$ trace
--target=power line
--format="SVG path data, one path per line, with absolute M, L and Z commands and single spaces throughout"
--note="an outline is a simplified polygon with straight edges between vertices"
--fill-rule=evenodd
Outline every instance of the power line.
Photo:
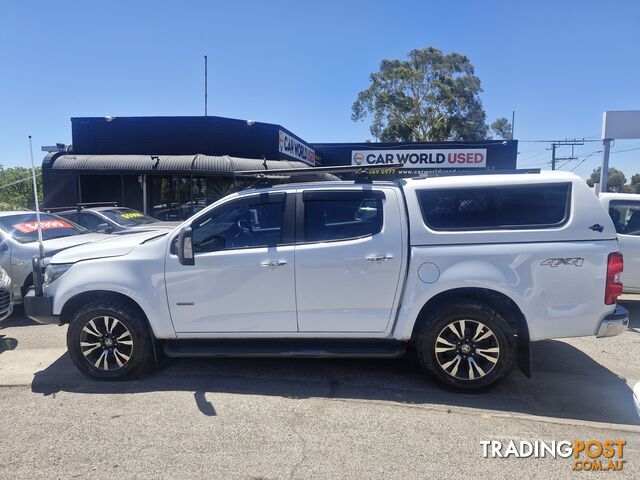
M 584 159 L 574 166 L 570 171 L 574 171 L 576 169 L 589 158 L 594 155 L 602 152 L 599 150 L 597 151 L 591 152 L 591 153 L 587 155 Z
M 0 186 L 0 190 L 6 188 L 10 187 L 23 182 L 32 180 L 32 176 L 31 175 L 28 177 L 26 177 L 16 181 L 3 185 Z M 43 174 L 41 173 L 37 173 L 36 176 L 40 176 Z

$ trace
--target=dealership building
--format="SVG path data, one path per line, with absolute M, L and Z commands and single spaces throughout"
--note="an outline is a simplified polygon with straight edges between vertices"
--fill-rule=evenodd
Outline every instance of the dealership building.
M 380 166 L 380 173 L 384 173 L 385 164 L 402 162 L 401 176 L 419 175 L 431 171 L 495 171 L 516 169 L 517 141 L 439 142 L 411 142 L 315 143 L 306 141 L 280 125 L 244 120 L 210 116 L 206 117 L 114 117 L 72 118 L 72 144 L 47 153 L 42 164 L 44 208 L 72 206 L 81 203 L 113 202 L 139 210 L 163 220 L 177 220 L 187 218 L 195 211 L 231 192 L 249 186 L 251 181 L 236 176 L 240 171 L 286 168 L 309 169 L 310 177 L 316 166 L 367 165 Z

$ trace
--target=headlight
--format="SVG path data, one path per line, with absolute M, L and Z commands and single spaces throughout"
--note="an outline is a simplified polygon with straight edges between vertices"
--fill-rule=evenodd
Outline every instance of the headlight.
M 74 264 L 51 264 L 46 267 L 43 280 L 43 285 L 48 285 L 52 283 L 66 272 Z

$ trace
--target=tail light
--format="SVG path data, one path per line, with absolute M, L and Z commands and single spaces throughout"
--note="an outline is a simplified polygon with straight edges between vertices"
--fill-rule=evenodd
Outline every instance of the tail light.
M 607 265 L 607 273 L 605 291 L 605 304 L 610 305 L 615 304 L 617 299 L 623 293 L 623 285 L 621 281 L 621 274 L 623 270 L 623 255 L 618 252 L 609 253 Z

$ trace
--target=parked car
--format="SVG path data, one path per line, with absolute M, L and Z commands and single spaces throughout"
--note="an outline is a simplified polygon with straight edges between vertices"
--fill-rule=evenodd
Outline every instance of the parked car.
M 29 287 L 33 285 L 33 275 L 32 258 L 39 254 L 36 213 L 31 211 L 5 211 L 0 213 L 0 266 L 8 273 L 12 280 L 14 301 L 19 302 Z M 92 233 L 56 215 L 41 213 L 41 219 L 43 234 L 45 255 L 51 256 L 55 253 L 70 247 L 109 238 L 109 236 Z
M 0 268 L 0 321 L 4 320 L 12 314 L 14 305 L 13 297 L 12 284 L 11 279 L 7 273 L 3 268 Z
M 625 270 L 622 276 L 625 293 L 640 293 L 640 195 L 636 194 L 608 193 L 601 193 L 600 198 L 601 203 L 609 213 L 614 224 L 618 237 L 620 249 L 625 259 Z
M 86 228 L 91 231 L 101 233 L 112 233 L 116 234 L 135 233 L 165 229 L 170 230 L 176 227 L 181 222 L 163 222 L 155 218 L 151 217 L 131 208 L 114 206 L 96 206 L 92 207 L 81 207 L 74 209 L 57 212 L 58 215 Z
M 152 366 L 157 351 L 173 357 L 216 356 L 398 357 L 413 345 L 424 369 L 446 386 L 467 390 L 485 388 L 507 375 L 516 361 L 528 375 L 529 341 L 578 336 L 614 336 L 625 331 L 629 313 L 615 303 L 623 288 L 618 278 L 623 266 L 612 221 L 582 179 L 570 173 L 553 172 L 540 174 L 478 175 L 368 183 L 338 182 L 282 185 L 242 191 L 221 199 L 167 234 L 151 233 L 123 237 L 96 245 L 81 246 L 55 255 L 45 270 L 43 296 L 28 295 L 25 312 L 40 323 L 69 324 L 67 344 L 71 359 L 83 374 L 96 379 L 111 379 L 137 375 Z

